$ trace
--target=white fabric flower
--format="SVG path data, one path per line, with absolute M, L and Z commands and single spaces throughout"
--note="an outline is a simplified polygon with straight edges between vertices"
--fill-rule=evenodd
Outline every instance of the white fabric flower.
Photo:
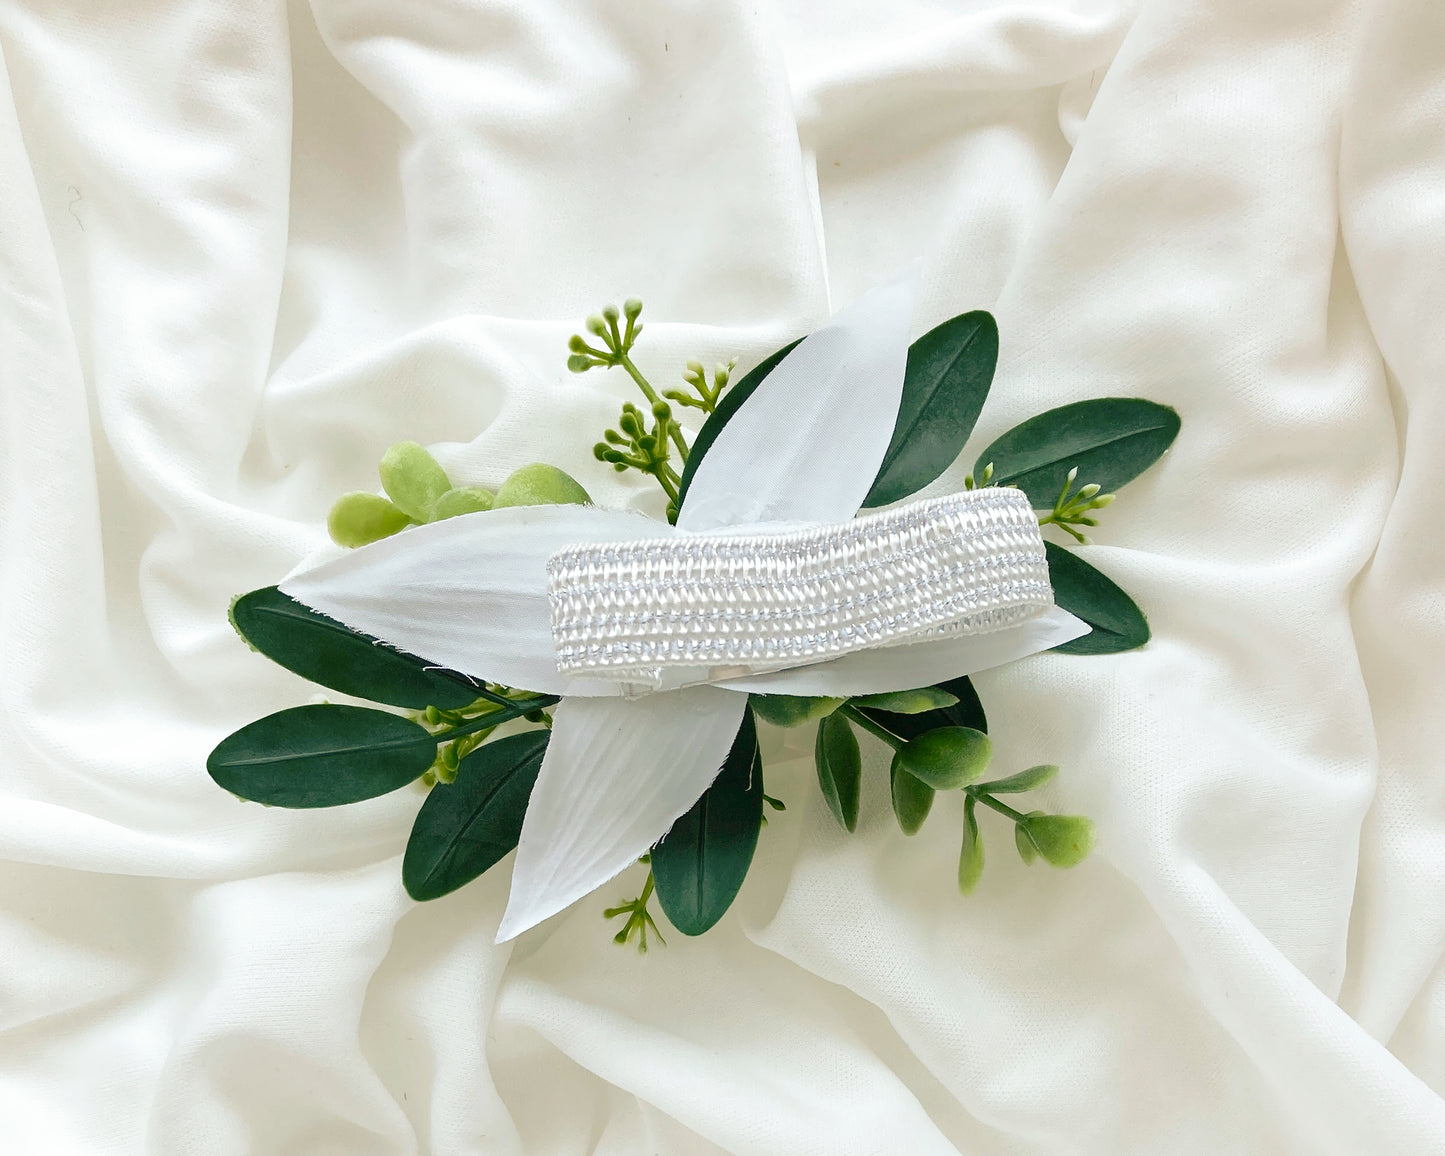
M 547 560 L 564 547 L 580 544 L 845 522 L 858 512 L 888 447 L 902 391 L 912 307 L 911 284 L 900 282 L 870 292 L 796 347 L 769 375 L 721 432 L 696 471 L 675 528 L 635 514 L 586 506 L 538 506 L 486 511 L 418 527 L 286 580 L 281 589 L 303 603 L 410 653 L 477 678 L 564 697 L 555 710 L 549 745 L 526 813 L 498 942 L 510 939 L 605 883 L 654 845 L 706 790 L 720 769 L 741 723 L 749 692 L 843 696 L 928 685 L 1030 655 L 1087 633 L 1088 627 L 1056 606 L 1005 631 L 905 643 L 739 678 L 735 669 L 713 682 L 637 695 L 637 686 L 593 677 L 568 677 L 558 670 L 548 598 Z

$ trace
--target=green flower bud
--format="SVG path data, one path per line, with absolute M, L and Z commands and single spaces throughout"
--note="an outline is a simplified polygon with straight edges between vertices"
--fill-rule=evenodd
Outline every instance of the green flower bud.
M 940 727 L 918 736 L 898 749 L 893 760 L 895 768 L 906 772 L 936 790 L 958 789 L 977 779 L 987 767 L 992 755 L 991 741 L 985 733 L 966 727 Z
M 1093 499 L 1090 504 L 1091 508 L 1097 509 L 1106 507 L 1114 502 L 1117 495 L 1113 493 L 1107 493 Z
M 586 355 L 578 354 L 574 354 L 569 356 L 566 363 L 569 370 L 574 373 L 582 373 L 587 371 L 593 366 L 594 361 Z
M 568 341 L 568 346 L 569 350 L 575 353 L 583 353 L 587 351 L 588 346 L 584 338 L 579 335 L 573 334 Z
M 412 523 L 410 518 L 388 499 L 372 493 L 353 492 L 343 495 L 331 508 L 327 521 L 329 534 L 337 544 L 349 548 L 356 548 L 395 534 Z
M 660 419 L 667 419 L 671 417 L 672 411 L 666 402 L 660 400 L 652 405 L 652 412 L 655 418 Z
M 687 374 L 693 377 L 700 378 L 704 375 L 704 367 L 700 361 L 693 359 L 686 361 L 686 368 Z
M 606 462 L 609 449 L 608 445 L 604 442 L 599 442 L 594 445 L 593 452 L 594 458 L 600 462 Z
M 610 324 L 616 324 L 619 318 L 619 311 L 615 305 L 609 304 L 602 311 L 603 318 Z
M 494 508 L 550 504 L 591 504 L 591 498 L 580 484 L 564 471 L 545 463 L 533 463 L 519 468 L 507 478 L 497 492 L 493 502 Z
M 606 324 L 602 316 L 594 314 L 588 317 L 585 324 L 587 330 L 597 336 L 606 336 L 608 332 Z
M 1016 834 L 1022 855 L 1025 842 L 1050 865 L 1062 868 L 1071 867 L 1083 861 L 1092 850 L 1095 840 L 1095 832 L 1092 822 L 1087 817 L 1032 813 L 1016 825 Z
M 1100 492 L 1101 488 L 1098 484 L 1091 483 L 1082 487 L 1078 492 L 1076 497 L 1081 500 L 1091 499 Z
M 640 314 L 643 308 L 643 304 L 641 300 L 636 298 L 628 298 L 623 305 L 623 311 L 629 321 L 635 320 Z
M 433 506 L 430 520 L 434 522 L 461 515 L 489 510 L 493 507 L 494 495 L 489 491 L 480 487 L 458 487 L 445 492 Z
M 444 471 L 428 451 L 416 442 L 400 442 L 390 447 L 381 460 L 379 471 L 383 487 L 397 507 L 415 521 L 424 522 L 428 520 L 432 506 L 441 495 L 452 487 Z

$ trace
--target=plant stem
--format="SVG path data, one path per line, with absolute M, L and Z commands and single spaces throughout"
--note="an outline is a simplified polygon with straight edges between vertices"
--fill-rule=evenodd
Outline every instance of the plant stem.
M 999 801 L 991 795 L 980 793 L 973 788 L 965 788 L 968 795 L 987 806 L 1017 822 L 1025 821 L 1027 816 Z
M 651 405 L 657 405 L 661 400 L 654 389 L 641 373 L 626 353 L 618 353 L 617 358 L 618 362 L 632 378 L 644 394 Z M 668 421 L 668 432 L 675 445 L 682 460 L 687 460 L 689 450 L 678 424 Z
M 888 745 L 896 751 L 906 744 L 902 739 L 867 717 L 857 708 L 846 702 L 838 710 L 858 725 Z
M 439 743 L 447 741 L 481 730 L 494 727 L 537 710 L 552 706 L 560 701 L 559 697 L 547 695 L 536 695 L 525 699 L 515 700 L 507 707 L 477 717 L 450 729 L 435 733 L 432 737 Z

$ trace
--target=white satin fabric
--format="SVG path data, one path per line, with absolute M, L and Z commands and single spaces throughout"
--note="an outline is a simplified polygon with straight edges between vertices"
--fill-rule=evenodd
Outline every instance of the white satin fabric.
M 687 3 L 276 0 L 7 0 L 0 11 L 0 892 L 0 1151 L 21 1154 L 513 1154 L 1436 1153 L 1445 1149 L 1445 709 L 1445 468 L 1445 10 L 1436 0 Z M 768 793 L 782 797 L 738 903 L 714 932 L 638 956 L 613 946 L 597 909 L 639 885 L 631 875 L 506 947 L 491 946 L 507 891 L 506 866 L 443 901 L 416 907 L 401 892 L 398 857 L 420 796 L 407 792 L 328 814 L 243 806 L 209 782 L 203 759 L 220 736 L 313 690 L 242 647 L 224 622 L 230 595 L 275 581 L 324 543 L 324 510 L 342 490 L 371 487 L 385 445 L 408 437 L 432 445 L 458 481 L 492 485 L 525 460 L 562 464 L 607 505 L 647 504 L 646 488 L 592 464 L 589 446 L 633 389 L 620 373 L 566 374 L 565 339 L 601 303 L 635 293 L 647 302 L 642 368 L 666 379 L 688 358 L 755 360 L 919 256 L 922 325 L 980 306 L 998 314 L 1002 362 L 974 447 L 935 488 L 958 487 L 976 448 L 1021 417 L 1078 397 L 1137 393 L 1178 407 L 1185 429 L 1166 461 L 1125 490 L 1084 553 L 1138 597 L 1156 632 L 1147 651 L 1108 658 L 1040 657 L 979 677 L 1003 773 L 1048 760 L 1065 766 L 1041 803 L 1098 820 L 1096 855 L 1069 873 L 1018 863 L 1005 825 L 980 818 L 989 863 L 974 897 L 955 892 L 960 800 L 946 797 L 913 840 L 894 828 L 881 758 L 870 763 L 858 833 L 842 834 L 818 795 L 804 732 L 768 733 Z

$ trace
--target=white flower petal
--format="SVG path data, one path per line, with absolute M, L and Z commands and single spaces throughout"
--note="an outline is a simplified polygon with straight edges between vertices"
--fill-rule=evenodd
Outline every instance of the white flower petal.
M 998 666 L 1056 646 L 1091 632 L 1089 625 L 1055 605 L 1016 627 L 981 635 L 966 635 L 858 652 L 823 663 L 719 682 L 716 686 L 755 693 L 837 697 L 876 693 L 926 686 Z
M 807 337 L 774 369 L 722 430 L 691 480 L 678 527 L 689 532 L 773 522 L 839 522 L 854 517 L 866 496 L 889 445 L 901 396 L 913 303 L 913 283 L 910 277 L 869 291 L 835 317 L 828 326 Z
M 740 726 L 746 696 L 703 685 L 632 700 L 568 698 L 556 707 L 549 745 L 527 808 L 513 872 L 510 900 L 497 934 L 498 943 L 513 938 L 610 880 L 657 842 L 706 790 L 718 773 Z
M 566 678 L 557 671 L 547 592 L 546 560 L 563 545 L 665 536 L 673 532 L 668 525 L 628 512 L 574 504 L 507 508 L 462 516 L 407 530 L 281 582 L 282 592 L 350 626 L 437 664 L 482 679 L 549 694 L 612 695 L 621 689 L 612 682 Z

